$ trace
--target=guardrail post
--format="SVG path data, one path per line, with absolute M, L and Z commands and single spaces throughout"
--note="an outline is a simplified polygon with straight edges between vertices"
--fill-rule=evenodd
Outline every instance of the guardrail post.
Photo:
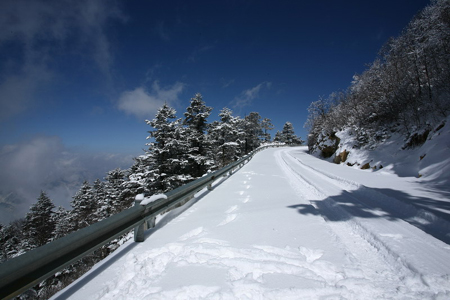
M 213 184 L 216 178 L 214 177 L 216 176 L 212 176 L 211 178 L 211 182 L 207 185 L 207 189 L 208 191 L 212 191 L 213 187 L 212 189 L 212 184 Z
M 144 235 L 147 223 L 148 222 L 144 221 L 134 228 L 134 241 L 137 242 L 142 242 L 145 240 Z M 133 205 L 137 206 L 140 205 L 140 204 L 143 199 L 142 199 L 139 195 L 135 197 L 138 198 L 139 196 L 139 199 L 135 199 L 135 204 Z
M 146 221 L 147 223 L 147 229 L 154 228 L 156 225 L 156 218 L 154 217 L 152 218 L 151 218 Z
M 143 242 L 145 239 L 145 231 L 149 229 L 154 228 L 156 225 L 156 219 L 157 218 L 153 217 L 152 218 L 145 220 L 139 225 L 135 227 L 134 232 L 134 241 L 137 242 Z

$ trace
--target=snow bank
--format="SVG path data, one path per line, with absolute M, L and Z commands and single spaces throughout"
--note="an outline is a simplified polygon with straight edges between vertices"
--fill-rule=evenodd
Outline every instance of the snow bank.
M 335 133 L 340 139 L 339 145 L 334 155 L 327 161 L 332 161 L 334 157 L 345 151 L 349 152 L 347 160 L 341 164 L 355 168 L 360 168 L 365 165 L 370 168 L 365 172 L 382 170 L 384 172 L 393 173 L 402 177 L 414 177 L 419 178 L 423 181 L 434 181 L 442 188 L 446 184 L 450 185 L 450 117 L 430 132 L 426 141 L 423 145 L 412 148 L 405 147 L 407 142 L 402 134 L 396 132 L 387 134 L 386 132 L 376 133 L 381 137 L 381 141 L 368 143 L 361 147 L 352 128 Z M 318 157 L 318 152 L 313 154 Z
M 140 205 L 144 206 L 161 199 L 167 199 L 167 196 L 164 194 L 156 194 L 146 198 L 144 198 L 143 194 L 139 194 L 141 195 L 136 196 L 136 200 L 141 200 Z M 139 199 L 138 198 L 139 196 Z

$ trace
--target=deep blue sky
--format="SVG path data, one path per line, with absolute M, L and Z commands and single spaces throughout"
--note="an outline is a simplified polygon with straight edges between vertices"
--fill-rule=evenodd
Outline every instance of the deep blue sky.
M 86 0 L 72 1 L 2 0 L 0 4 L 0 141 L 2 160 L 12 161 L 11 156 L 23 163 L 33 158 L 39 161 L 49 153 L 35 145 L 47 145 L 56 141 L 62 152 L 74 155 L 95 155 L 99 153 L 140 155 L 145 147 L 148 127 L 143 120 L 153 118 L 157 108 L 166 101 L 177 110 L 180 118 L 195 92 L 201 93 L 206 104 L 214 108 L 210 121 L 215 120 L 221 108 L 228 107 L 241 117 L 253 110 L 271 119 L 276 127 L 271 136 L 287 121 L 292 122 L 297 134 L 305 139 L 304 125 L 309 104 L 320 96 L 348 87 L 354 74 L 362 72 L 367 64 L 373 61 L 378 51 L 390 36 L 397 36 L 415 14 L 430 2 L 425 0 L 329 1 L 109 1 Z M 17 149 L 31 147 L 27 157 L 16 157 Z M 62 163 L 70 164 L 67 155 L 61 158 Z M 12 170 L 3 168 L 4 175 Z
M 61 2 L 52 6 L 48 1 L 7 1 L 0 5 L 8 7 L 1 14 L 3 19 L 0 49 L 1 135 L 1 145 L 13 144 L 36 135 L 60 136 L 65 145 L 95 151 L 141 154 L 148 128 L 143 120 L 153 118 L 155 110 L 162 101 L 166 100 L 176 108 L 180 118 L 194 93 L 201 92 L 207 105 L 214 107 L 212 121 L 225 105 L 241 116 L 254 110 L 271 119 L 279 130 L 286 121 L 292 122 L 298 134 L 304 138 L 306 134 L 303 128 L 309 103 L 349 85 L 354 74 L 362 71 L 389 37 L 398 35 L 416 12 L 429 2 L 416 0 L 358 1 L 127 1 L 119 2 L 79 1 L 77 5 Z M 86 16 L 72 16 L 84 11 Z M 156 102 L 153 106 L 140 101 Z M 121 100 L 127 103 L 126 107 L 120 106 Z M 169 95 L 164 100 L 164 90 Z M 27 2 L 35 2 L 30 8 Z

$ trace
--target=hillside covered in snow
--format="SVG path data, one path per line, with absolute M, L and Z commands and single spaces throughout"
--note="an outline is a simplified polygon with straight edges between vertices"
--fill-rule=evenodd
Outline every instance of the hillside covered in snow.
M 309 130 L 308 143 L 310 152 L 315 155 L 357 168 L 390 171 L 400 176 L 409 176 L 420 177 L 422 181 L 437 180 L 438 187 L 445 189 L 448 185 L 449 145 L 450 84 L 450 1 L 436 0 L 415 16 L 399 37 L 390 39 L 380 51 L 375 61 L 361 74 L 355 75 L 353 81 L 346 90 L 333 93 L 327 98 L 323 97 L 310 104 L 308 120 L 305 125 Z
M 361 140 L 353 130 L 347 129 L 337 132 L 332 135 L 320 136 L 317 144 L 309 149 L 311 154 L 317 157 L 323 158 L 332 163 L 341 164 L 356 169 L 362 169 L 368 172 L 388 172 L 401 177 L 415 177 L 418 182 L 430 184 L 437 190 L 446 191 L 450 197 L 450 116 L 430 130 L 424 131 L 407 138 L 399 131 L 382 132 L 383 139 L 377 140 Z

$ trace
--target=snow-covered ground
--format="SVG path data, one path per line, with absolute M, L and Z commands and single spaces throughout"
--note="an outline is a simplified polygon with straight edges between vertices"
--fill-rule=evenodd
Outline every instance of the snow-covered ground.
M 148 232 L 144 243 L 128 242 L 84 276 L 52 299 L 325 299 L 450 299 L 450 201 L 445 193 L 415 177 L 398 177 L 388 169 L 375 172 L 336 165 L 308 155 L 305 147 L 270 149 L 260 152 L 246 165 L 228 179 L 217 182 L 214 190 L 201 192 L 187 204 L 159 218 L 155 229 Z

